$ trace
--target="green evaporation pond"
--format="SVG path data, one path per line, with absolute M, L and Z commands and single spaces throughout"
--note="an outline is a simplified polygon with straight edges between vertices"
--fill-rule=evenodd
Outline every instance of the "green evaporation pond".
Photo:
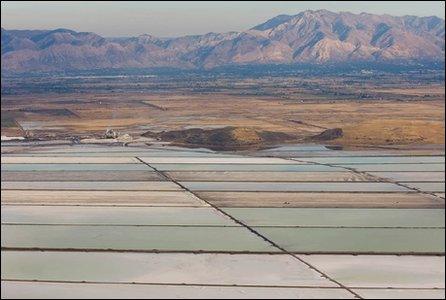
M 352 227 L 445 227 L 445 211 L 442 209 L 378 209 L 334 208 L 330 209 L 324 208 L 224 208 L 225 212 L 251 226 L 318 226 L 337 227 L 341 226 Z
M 384 253 L 399 253 L 403 254 L 418 253 L 428 253 L 437 254 L 445 252 L 445 229 L 398 229 L 376 228 L 284 228 L 262 227 L 255 227 L 256 230 L 282 247 L 291 252 L 310 253 Z
M 273 252 L 278 250 L 251 233 L 247 229 L 240 227 L 167 227 L 160 226 L 148 227 L 102 226 L 65 226 L 43 225 L 2 225 L 1 234 L 2 247 L 23 248 L 45 248 L 68 249 L 99 249 L 130 250 L 191 251 L 247 251 L 256 252 L 260 251 Z

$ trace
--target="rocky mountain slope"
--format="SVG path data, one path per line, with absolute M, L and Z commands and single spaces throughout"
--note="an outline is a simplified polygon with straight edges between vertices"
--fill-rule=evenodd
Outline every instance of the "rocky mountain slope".
M 189 68 L 210 68 L 227 65 L 256 64 L 328 63 L 359 62 L 385 62 L 417 60 L 444 61 L 445 51 L 445 21 L 437 17 L 421 17 L 409 16 L 397 17 L 388 15 L 354 14 L 346 12 L 336 13 L 324 10 L 303 12 L 296 15 L 280 15 L 250 29 L 242 32 L 217 33 L 173 38 L 159 38 L 149 35 L 127 38 L 104 38 L 94 33 L 80 32 L 65 29 L 49 30 L 9 30 L 1 29 L 1 53 L 2 71 L 11 72 L 54 71 L 117 68 L 139 68 L 162 67 Z

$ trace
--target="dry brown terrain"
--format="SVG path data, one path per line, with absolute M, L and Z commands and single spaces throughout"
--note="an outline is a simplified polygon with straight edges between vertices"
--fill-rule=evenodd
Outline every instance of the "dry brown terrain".
M 373 100 L 322 102 L 314 101 L 302 103 L 296 101 L 250 96 L 239 96 L 216 94 L 182 95 L 174 94 L 170 95 L 154 94 L 128 93 L 124 94 L 75 94 L 35 96 L 21 96 L 19 101 L 15 95 L 8 103 L 9 96 L 3 97 L 9 105 L 2 105 L 2 116 L 14 115 L 14 124 L 20 124 L 22 130 L 16 125 L 2 126 L 2 135 L 17 135 L 22 131 L 34 136 L 50 137 L 79 135 L 84 136 L 99 136 L 110 127 L 124 133 L 139 135 L 147 131 L 177 130 L 197 127 L 202 128 L 212 128 L 230 126 L 252 128 L 258 130 L 282 132 L 295 135 L 303 138 L 317 134 L 327 128 L 341 127 L 344 131 L 344 137 L 332 142 L 344 145 L 430 144 L 444 144 L 444 100 L 430 101 L 381 101 Z M 72 114 L 56 115 L 62 109 L 69 110 Z M 31 106 L 37 112 L 19 112 Z M 50 114 L 51 110 L 55 110 L 56 114 Z
M 421 75 L 417 77 L 392 75 L 365 77 L 360 74 L 347 77 L 328 76 L 320 78 L 316 76 L 304 77 L 269 77 L 235 79 L 230 77 L 193 79 L 189 83 L 186 77 L 175 78 L 171 77 L 154 78 L 136 77 L 113 79 L 86 77 L 73 82 L 68 79 L 56 78 L 53 83 L 50 79 L 40 78 L 34 81 L 13 80 L 2 83 L 2 103 L 1 107 L 2 119 L 1 127 L 2 135 L 31 137 L 47 139 L 76 137 L 83 138 L 101 138 L 108 128 L 137 138 L 146 132 L 181 131 L 193 128 L 212 129 L 232 127 L 230 135 L 235 145 L 260 144 L 276 144 L 282 141 L 274 138 L 271 132 L 282 133 L 294 137 L 291 141 L 287 138 L 282 142 L 306 142 L 326 129 L 342 128 L 343 136 L 334 140 L 321 142 L 349 146 L 419 145 L 444 145 L 445 103 L 444 83 L 430 75 Z M 175 133 L 175 137 L 166 140 L 185 144 L 192 143 Z M 63 87 L 66 92 L 41 92 L 55 87 Z M 157 137 L 169 135 L 151 135 Z

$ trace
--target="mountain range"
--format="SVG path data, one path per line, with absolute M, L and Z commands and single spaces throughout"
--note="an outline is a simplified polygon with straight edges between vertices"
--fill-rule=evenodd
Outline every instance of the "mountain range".
M 434 16 L 428 17 L 377 15 L 365 13 L 357 14 L 346 12 L 336 13 L 324 10 L 302 12 L 296 15 L 280 15 L 243 32 L 213 33 L 172 38 L 160 38 L 149 35 L 121 38 L 106 38 L 94 33 L 86 32 L 77 32 L 67 29 L 45 30 L 13 30 L 1 29 L 1 71 L 10 73 L 122 68 L 155 68 L 162 67 L 185 68 L 202 68 L 209 69 L 220 66 L 254 64 L 344 63 L 359 62 L 393 62 L 427 60 L 432 61 L 444 61 L 445 53 L 445 20 Z

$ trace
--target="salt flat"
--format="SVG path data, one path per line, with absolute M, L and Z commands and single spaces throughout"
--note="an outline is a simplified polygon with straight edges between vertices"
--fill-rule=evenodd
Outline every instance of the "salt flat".
M 406 298 L 410 296 L 436 298 L 444 298 L 444 227 L 444 155 L 438 152 L 383 151 L 333 151 L 318 145 L 290 146 L 244 154 L 221 153 L 200 149 L 67 145 L 54 145 L 20 148 L 20 143 L 2 143 L 2 271 L 2 298 L 62 298 L 70 295 L 79 298 L 309 298 Z

